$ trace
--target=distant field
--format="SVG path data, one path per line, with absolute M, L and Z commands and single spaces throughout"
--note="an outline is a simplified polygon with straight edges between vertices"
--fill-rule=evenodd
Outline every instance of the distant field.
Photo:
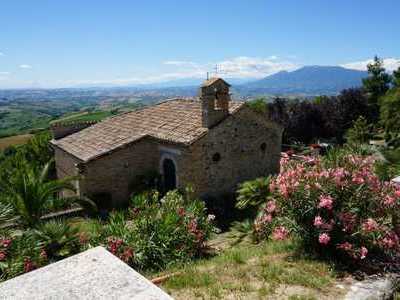
M 28 141 L 33 135 L 29 134 L 25 134 L 21 135 L 18 135 L 9 137 L 1 138 L 0 139 L 0 151 L 4 150 L 5 149 L 10 146 L 21 145 L 27 143 Z
M 109 111 L 99 111 L 95 112 L 81 112 L 74 114 L 70 114 L 64 117 L 62 117 L 52 122 L 59 122 L 63 121 L 67 122 L 84 121 L 98 121 L 102 120 L 107 117 L 111 116 L 113 114 Z

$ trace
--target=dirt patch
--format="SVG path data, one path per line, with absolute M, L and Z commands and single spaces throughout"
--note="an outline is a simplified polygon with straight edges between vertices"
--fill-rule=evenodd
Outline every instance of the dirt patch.
M 32 137 L 34 135 L 30 134 L 26 134 L 22 135 L 18 135 L 9 137 L 1 138 L 0 139 L 0 151 L 4 150 L 5 149 L 10 146 L 22 145 L 27 143 Z

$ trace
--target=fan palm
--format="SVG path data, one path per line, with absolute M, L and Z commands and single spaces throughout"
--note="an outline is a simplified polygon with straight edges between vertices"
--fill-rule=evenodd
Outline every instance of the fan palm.
M 270 195 L 269 186 L 271 179 L 270 175 L 269 177 L 262 177 L 251 181 L 247 181 L 241 184 L 240 184 L 239 188 L 237 192 L 238 194 L 236 206 L 237 208 L 242 209 L 248 208 L 250 207 L 257 208 L 266 201 L 267 197 Z
M 51 161 L 41 169 L 35 168 L 28 164 L 21 164 L 20 168 L 16 169 L 12 175 L 7 180 L 3 180 L 1 188 L 4 196 L 2 200 L 5 203 L 11 206 L 15 214 L 19 217 L 19 221 L 25 226 L 32 227 L 39 223 L 41 218 L 45 212 L 51 205 L 58 193 L 65 189 L 70 190 L 75 190 L 72 181 L 76 179 L 72 177 L 56 180 L 48 180 L 48 174 Z M 76 202 L 76 199 L 71 200 Z
M 78 229 L 69 225 L 69 224 L 62 220 L 51 220 L 47 222 L 39 225 L 35 231 L 36 235 L 41 242 L 41 245 L 44 247 L 49 258 L 56 258 L 62 256 L 64 251 L 68 256 L 70 251 L 78 241 L 77 232 L 78 234 Z

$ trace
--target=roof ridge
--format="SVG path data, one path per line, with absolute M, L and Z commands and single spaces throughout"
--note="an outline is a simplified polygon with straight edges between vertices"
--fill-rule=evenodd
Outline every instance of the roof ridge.
M 156 139 L 179 144 L 189 145 L 199 138 L 203 136 L 208 132 L 207 128 L 202 126 L 201 101 L 197 98 L 193 97 L 189 98 L 176 98 L 169 98 L 154 105 L 142 107 L 133 111 L 125 112 L 109 118 L 81 131 L 72 134 L 52 143 L 82 160 L 87 161 L 119 148 L 138 140 L 144 136 L 148 136 Z M 243 106 L 243 102 L 230 101 L 229 114 L 235 114 L 239 108 Z

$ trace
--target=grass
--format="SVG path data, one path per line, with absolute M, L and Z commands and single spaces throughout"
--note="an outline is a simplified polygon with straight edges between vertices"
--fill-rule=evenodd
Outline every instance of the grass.
M 22 134 L 24 135 L 19 135 L 1 138 L 0 139 L 0 151 L 4 150 L 5 149 L 10 146 L 22 145 L 27 143 L 33 135 L 29 134 Z
M 334 287 L 335 274 L 330 265 L 312 259 L 299 254 L 297 243 L 290 242 L 265 242 L 258 245 L 249 244 L 237 246 L 223 252 L 219 255 L 182 266 L 173 267 L 165 273 L 178 272 L 178 275 L 172 277 L 163 283 L 162 287 L 176 299 L 222 299 L 226 298 L 255 299 L 264 299 L 270 297 L 282 299 L 320 299 L 339 292 Z
M 91 112 L 83 111 L 85 112 L 81 112 L 73 114 L 69 114 L 66 116 L 58 119 L 52 122 L 59 122 L 66 121 L 70 122 L 85 121 L 99 121 L 104 119 L 112 115 L 111 111 L 99 111 Z

